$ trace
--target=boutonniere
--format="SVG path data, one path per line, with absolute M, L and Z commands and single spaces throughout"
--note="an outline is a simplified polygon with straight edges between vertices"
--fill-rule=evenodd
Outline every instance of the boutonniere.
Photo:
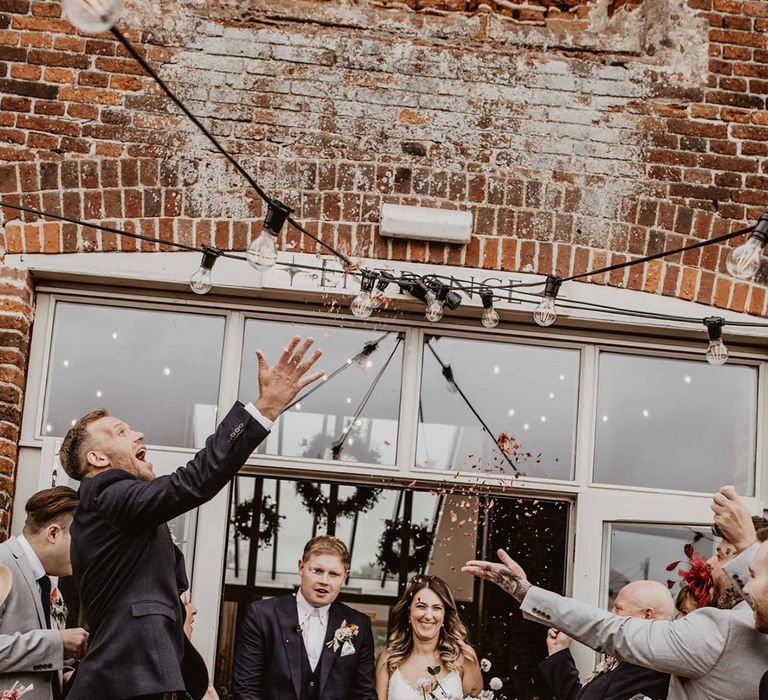
M 16 681 L 10 689 L 0 691 L 0 697 L 4 700 L 16 700 L 34 689 L 33 683 L 25 687 Z
M 332 639 L 325 645 L 336 653 L 340 648 L 342 657 L 355 653 L 355 649 L 352 640 L 359 634 L 359 627 L 353 624 L 348 626 L 345 619 L 339 628 L 335 631 Z
M 50 617 L 55 626 L 55 629 L 62 630 L 66 629 L 66 624 L 68 613 L 68 609 L 57 587 L 51 589 L 51 596 Z

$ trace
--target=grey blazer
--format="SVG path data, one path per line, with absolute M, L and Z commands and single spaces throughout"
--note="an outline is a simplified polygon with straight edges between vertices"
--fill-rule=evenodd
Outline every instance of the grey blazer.
M 25 686 L 33 684 L 35 689 L 24 695 L 24 700 L 52 700 L 51 673 L 59 673 L 64 664 L 64 650 L 62 638 L 58 630 L 47 629 L 44 623 L 44 615 L 38 587 L 26 557 L 15 536 L 0 545 L 0 562 L 11 570 L 13 578 L 12 588 L 5 602 L 0 607 L 0 691 L 10 688 L 16 681 Z
M 768 636 L 755 631 L 752 611 L 744 601 L 729 611 L 712 608 L 701 608 L 676 621 L 647 620 L 616 615 L 575 600 L 533 587 L 526 594 L 521 609 L 526 618 L 557 628 L 595 650 L 607 653 L 630 663 L 672 675 L 667 700 L 755 700 L 758 696 L 760 680 L 768 665 Z

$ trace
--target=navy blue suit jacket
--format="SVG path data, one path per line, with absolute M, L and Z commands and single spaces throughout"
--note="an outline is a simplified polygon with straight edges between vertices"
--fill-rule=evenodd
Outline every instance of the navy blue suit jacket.
M 91 634 L 88 651 L 80 664 L 67 700 L 114 700 L 186 689 L 180 666 L 184 657 L 184 611 L 179 596 L 188 586 L 182 553 L 173 543 L 167 522 L 213 498 L 232 478 L 268 432 L 238 402 L 190 462 L 170 475 L 143 482 L 128 472 L 114 468 L 82 481 L 79 492 L 80 502 L 71 529 L 71 556 L 73 572 Z
M 564 649 L 547 657 L 539 666 L 549 686 L 557 700 L 628 700 L 635 695 L 641 693 L 654 700 L 663 700 L 667 698 L 670 676 L 653 670 L 624 662 L 620 662 L 617 667 L 610 671 L 599 675 L 587 684 L 582 686 L 579 680 L 579 675 L 570 650 Z
M 302 700 L 302 669 L 306 653 L 299 626 L 295 594 L 254 602 L 249 605 L 239 629 L 235 648 L 233 690 L 234 700 Z M 342 623 L 358 625 L 359 631 L 353 642 L 356 652 L 342 657 L 340 653 L 324 645 L 319 664 L 319 697 L 323 700 L 377 700 L 374 682 L 374 650 L 370 619 L 365 615 L 337 601 L 330 608 L 325 642 L 329 642 Z

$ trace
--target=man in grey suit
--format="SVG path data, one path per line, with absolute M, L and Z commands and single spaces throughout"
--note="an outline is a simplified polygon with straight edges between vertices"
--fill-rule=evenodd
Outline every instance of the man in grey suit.
M 30 498 L 25 507 L 27 514 L 23 534 L 0 544 L 0 562 L 12 571 L 12 588 L 4 604 L 0 608 L 0 690 L 8 689 L 16 682 L 25 687 L 32 684 L 34 689 L 24 695 L 25 700 L 56 700 L 60 697 L 61 681 L 60 672 L 67 660 L 80 658 L 86 649 L 88 633 L 82 629 L 59 630 L 50 620 L 51 584 L 49 576 L 71 576 L 69 529 L 79 500 L 76 492 L 71 488 L 60 486 L 39 492 Z
M 744 601 L 730 610 L 721 610 L 709 607 L 696 610 L 676 621 L 646 620 L 616 615 L 573 599 L 567 598 L 531 585 L 522 567 L 502 550 L 498 551 L 502 563 L 469 561 L 463 571 L 495 583 L 521 603 L 521 610 L 526 618 L 554 627 L 592 648 L 628 662 L 672 675 L 668 700 L 755 700 L 768 657 L 768 636 L 755 630 L 753 612 Z

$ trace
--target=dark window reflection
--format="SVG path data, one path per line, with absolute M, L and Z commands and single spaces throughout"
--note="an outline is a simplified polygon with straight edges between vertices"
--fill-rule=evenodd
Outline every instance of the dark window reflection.
M 481 474 L 518 472 L 533 477 L 570 479 L 573 471 L 580 354 L 575 350 L 433 336 L 427 336 L 424 352 L 417 458 L 418 466 L 436 469 L 470 471 Z M 461 390 L 491 431 L 489 436 L 455 387 Z M 448 365 L 456 386 L 446 379 L 443 365 Z M 510 460 L 506 460 L 494 444 L 498 439 Z
M 436 486 L 431 490 L 371 487 L 312 481 L 299 481 L 241 476 L 233 490 L 215 682 L 222 698 L 228 698 L 236 624 L 250 600 L 288 594 L 298 585 L 297 564 L 305 541 L 314 535 L 328 533 L 342 538 L 352 550 L 351 576 L 342 593 L 342 600 L 372 617 L 377 653 L 385 647 L 389 610 L 414 574 L 423 573 L 440 576 L 452 588 L 478 654 L 493 661 L 492 675 L 503 678 L 507 697 L 532 700 L 546 692 L 534 669 L 546 655 L 545 628 L 523 620 L 514 601 L 493 585 L 480 584 L 459 570 L 464 562 L 479 555 L 495 557 L 496 548 L 505 547 L 527 567 L 531 580 L 561 593 L 564 587 L 569 504 L 563 502 L 489 494 L 487 489 Z
M 604 353 L 600 356 L 595 455 L 595 482 L 712 493 L 725 484 L 734 484 L 740 494 L 752 495 L 754 490 L 757 388 L 757 371 L 755 367 L 733 364 L 715 367 L 704 362 Z
M 350 329 L 318 325 L 282 323 L 251 319 L 246 322 L 239 395 L 245 401 L 258 399 L 258 368 L 254 350 L 259 347 L 270 361 L 279 356 L 288 341 L 295 335 L 314 338 L 323 355 L 317 366 L 327 372 L 328 379 L 321 384 L 313 385 L 311 392 L 287 410 L 259 449 L 258 453 L 315 459 L 334 459 L 374 464 L 394 464 L 397 446 L 402 356 L 402 339 L 399 333 Z
M 215 428 L 225 321 L 223 317 L 61 302 L 56 306 L 41 433 L 45 436 L 63 436 L 77 418 L 98 407 L 103 407 L 146 434 L 147 444 L 180 447 L 200 447 Z

